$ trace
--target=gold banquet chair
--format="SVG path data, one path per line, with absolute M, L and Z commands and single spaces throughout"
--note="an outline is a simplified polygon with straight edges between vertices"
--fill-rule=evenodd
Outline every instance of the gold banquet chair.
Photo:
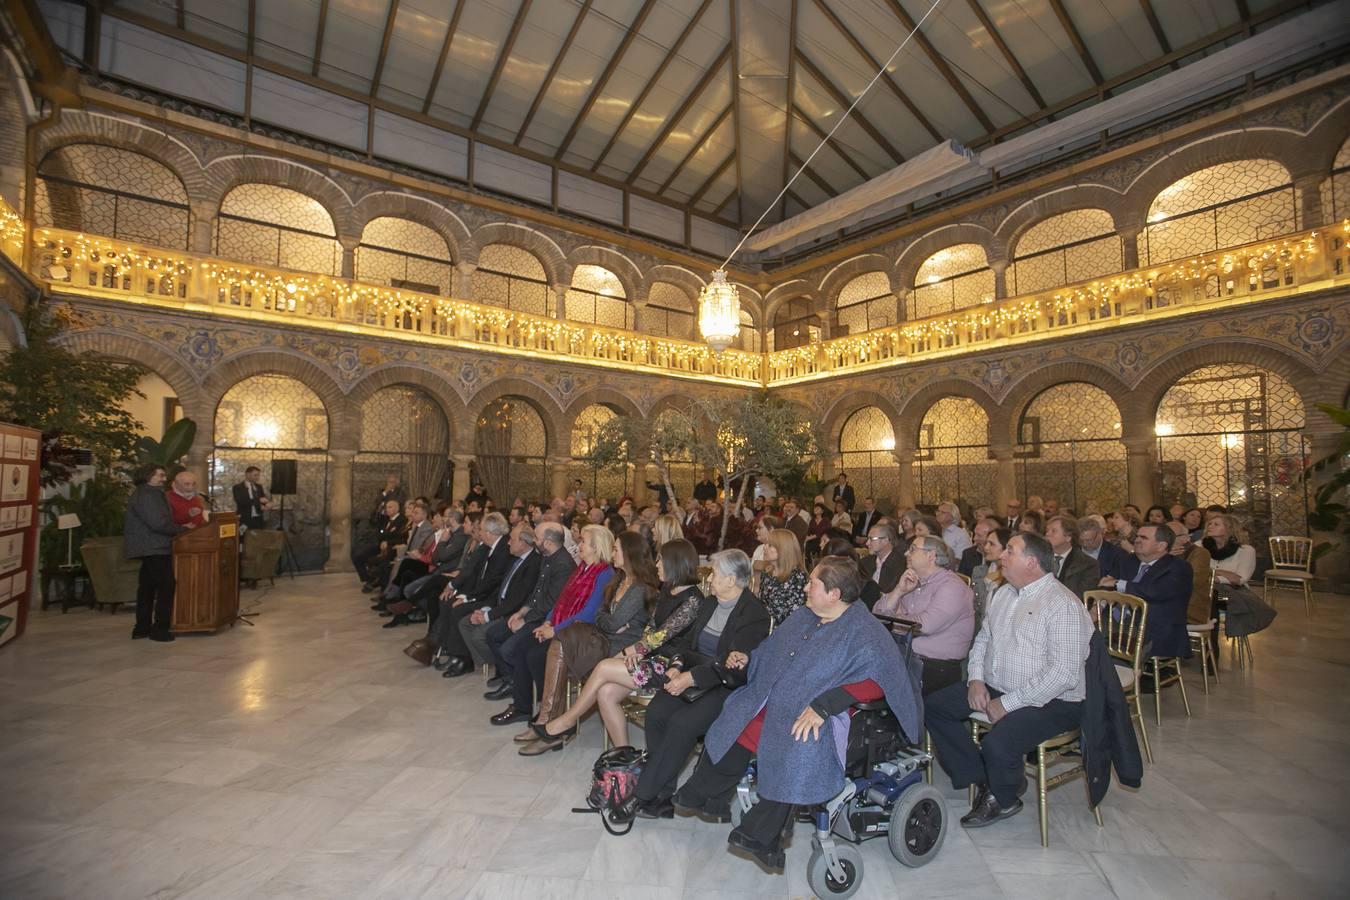
M 1202 669 L 1202 680 L 1205 694 L 1209 695 L 1209 677 L 1212 672 L 1216 685 L 1219 683 L 1218 658 L 1211 643 L 1211 636 L 1218 628 L 1218 618 L 1211 617 L 1206 623 L 1187 623 L 1188 636 L 1199 651 Z M 1209 582 L 1209 595 L 1212 607 L 1214 594 L 1215 578 L 1214 571 L 1211 567 Z
M 1289 536 L 1273 536 L 1268 539 L 1273 567 L 1264 574 L 1265 600 L 1273 606 L 1273 590 L 1282 585 L 1295 585 L 1302 591 L 1305 602 L 1305 614 L 1312 615 L 1312 555 L 1313 541 L 1307 537 Z
M 1090 614 L 1102 634 L 1109 654 L 1116 660 L 1115 669 L 1127 702 L 1132 706 L 1131 718 L 1137 721 L 1147 760 L 1152 765 L 1153 759 L 1144 720 L 1138 688 L 1143 662 L 1142 656 L 1147 615 L 1147 605 L 1141 598 L 1116 591 L 1098 590 L 1085 592 L 1084 600 Z

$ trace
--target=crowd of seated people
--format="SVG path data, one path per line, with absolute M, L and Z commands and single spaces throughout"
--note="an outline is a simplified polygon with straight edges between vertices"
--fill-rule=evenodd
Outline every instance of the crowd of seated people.
M 449 505 L 402 498 L 395 478 L 377 498 L 357 575 L 390 626 L 425 621 L 426 633 L 403 649 L 409 658 L 450 678 L 490 670 L 484 698 L 509 704 L 486 718 L 495 726 L 522 725 L 511 740 L 526 758 L 563 749 L 593 708 L 615 746 L 631 739 L 626 705 L 636 692 L 646 704 L 642 730 L 647 757 L 625 815 L 651 819 L 681 814 L 728 822 L 728 803 L 749 759 L 757 758 L 761 801 L 731 834 L 728 842 L 770 866 L 782 866 L 782 834 L 794 808 L 828 800 L 843 775 L 835 744 L 853 703 L 884 698 L 914 741 L 928 728 L 941 766 L 956 787 L 977 787 L 964 827 L 986 826 L 1020 811 L 1024 756 L 1040 741 L 1076 726 L 1082 715 L 1091 622 L 1082 597 L 1102 587 L 1139 596 L 1150 608 L 1145 637 L 1151 656 L 1190 656 L 1187 624 L 1213 618 L 1212 583 L 1246 586 L 1254 575 L 1255 554 L 1232 515 L 1178 504 L 1141 511 L 1132 506 L 1079 516 L 1052 498 L 1012 499 L 1001 512 L 944 501 L 931 516 L 913 508 L 886 512 L 869 496 L 855 509 L 837 482 L 827 498 L 755 497 L 753 504 L 722 505 L 712 478 L 681 508 L 664 495 L 649 505 L 590 496 L 579 486 L 565 498 L 514 504 L 498 513 L 485 493 Z M 922 662 L 922 681 L 911 687 L 889 630 L 895 618 L 920 624 L 911 646 Z M 980 744 L 971 743 L 967 721 L 976 712 L 990 727 Z M 688 780 L 679 779 L 700 741 L 704 747 Z M 580 692 L 568 703 L 569 683 Z

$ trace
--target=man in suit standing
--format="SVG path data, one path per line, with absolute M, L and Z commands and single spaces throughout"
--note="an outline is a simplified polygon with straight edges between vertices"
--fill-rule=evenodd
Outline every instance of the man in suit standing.
M 245 469 L 244 479 L 232 487 L 234 505 L 239 516 L 240 525 L 247 529 L 259 529 L 264 527 L 266 511 L 270 508 L 270 498 L 260 482 L 261 472 L 258 466 L 250 466 Z
M 1149 525 L 1139 526 L 1135 539 L 1135 554 L 1125 556 L 1114 572 L 1100 579 L 1099 586 L 1141 597 L 1149 606 L 1144 638 L 1146 643 L 1145 655 L 1160 658 L 1177 657 L 1188 658 L 1191 654 L 1190 640 L 1186 629 L 1188 608 L 1193 586 L 1193 572 L 1188 562 L 1170 553 L 1175 535 L 1166 525 Z
M 446 634 L 446 641 L 440 649 L 450 658 L 442 677 L 453 678 L 466 674 L 489 661 L 486 632 L 489 621 L 495 618 L 507 618 L 518 610 L 528 599 L 539 577 L 540 558 L 535 549 L 535 532 L 522 522 L 512 529 L 508 546 L 512 557 L 512 563 L 495 594 L 467 615 L 460 616 L 453 611 L 449 618 L 458 622 L 455 634 Z
M 854 526 L 852 532 L 853 541 L 856 545 L 861 547 L 866 545 L 868 536 L 871 528 L 881 517 L 875 506 L 875 498 L 868 496 L 863 498 L 863 509 L 854 518 Z
M 1069 516 L 1059 515 L 1050 519 L 1046 526 L 1045 537 L 1051 545 L 1054 555 L 1055 577 L 1082 599 L 1086 591 L 1096 588 L 1101 577 L 1097 562 L 1077 547 L 1078 529 L 1077 521 Z
M 558 523 L 544 522 L 536 529 L 536 542 L 541 557 L 539 574 L 534 587 L 524 605 L 508 617 L 493 617 L 488 620 L 484 636 L 490 660 L 496 668 L 496 674 L 488 683 L 490 690 L 485 695 L 486 699 L 497 700 L 513 695 L 515 673 L 505 661 L 511 658 L 509 643 L 533 639 L 533 631 L 547 619 L 556 601 L 577 565 L 565 548 L 566 532 Z M 529 673 L 521 673 L 521 677 L 529 680 Z
M 894 526 L 887 521 L 873 526 L 869 532 L 867 543 L 870 554 L 860 559 L 859 566 L 863 578 L 876 584 L 881 595 L 894 591 L 907 566 L 903 552 L 896 552 L 899 538 Z
M 837 477 L 836 483 L 833 487 L 830 496 L 830 505 L 831 509 L 835 500 L 843 500 L 847 512 L 852 513 L 855 503 L 855 492 L 848 482 L 846 473 L 840 472 Z

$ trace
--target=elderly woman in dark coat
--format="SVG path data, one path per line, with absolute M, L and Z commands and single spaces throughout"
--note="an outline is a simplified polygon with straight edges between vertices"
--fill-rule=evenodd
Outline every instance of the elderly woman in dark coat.
M 694 773 L 673 799 L 677 811 L 721 817 L 751 757 L 758 755 L 758 803 L 729 835 L 729 844 L 753 854 L 771 868 L 782 868 L 781 836 L 795 806 L 818 805 L 835 796 L 844 784 L 844 753 L 848 736 L 848 709 L 855 700 L 885 698 L 906 736 L 916 741 L 921 728 L 919 690 L 910 678 L 890 633 L 858 600 L 863 583 L 855 563 L 842 557 L 824 557 L 811 574 L 805 607 L 798 609 L 750 655 L 747 683 L 732 693 L 704 739 L 704 752 Z

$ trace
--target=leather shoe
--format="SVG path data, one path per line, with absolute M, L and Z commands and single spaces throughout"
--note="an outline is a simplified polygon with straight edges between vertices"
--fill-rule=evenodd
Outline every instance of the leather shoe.
M 963 827 L 970 828 L 984 827 L 1002 819 L 1007 818 L 1021 811 L 1024 803 L 1019 799 L 1010 807 L 1006 809 L 1001 808 L 995 796 L 984 787 L 979 797 L 969 813 L 961 818 L 960 822 Z
M 376 590 L 376 586 L 372 584 L 367 583 L 362 585 L 362 594 L 368 594 Z
M 387 629 L 409 624 L 407 616 L 402 614 L 398 614 L 393 616 L 390 620 L 381 627 Z
M 370 610 L 381 612 L 386 611 L 388 607 L 385 602 L 381 599 L 380 601 L 370 606 Z
M 525 730 L 517 734 L 513 738 L 513 742 L 520 744 L 530 743 L 538 739 L 538 737 L 534 730 L 534 726 L 531 722 Z
M 724 807 L 717 809 L 709 809 L 705 806 L 694 807 L 685 805 L 681 802 L 678 793 L 672 799 L 672 812 L 687 817 L 692 816 L 698 818 L 702 821 L 714 824 L 728 824 L 731 820 L 728 808 Z
M 785 853 L 782 849 L 769 847 L 742 832 L 739 828 L 734 828 L 728 836 L 728 844 L 733 847 L 749 853 L 764 866 L 769 869 L 780 870 L 785 867 Z
M 562 738 L 553 738 L 549 740 L 536 740 L 522 746 L 518 751 L 518 755 L 525 757 L 539 756 L 549 752 L 560 751 L 566 743 Z
M 451 657 L 442 673 L 442 677 L 449 678 L 459 677 L 467 674 L 473 670 L 473 665 L 471 660 L 463 657 Z
M 484 698 L 490 700 L 500 700 L 510 696 L 513 692 L 513 682 L 507 681 L 500 686 L 490 691 L 484 693 Z
M 495 675 L 486 682 L 487 687 L 495 689 L 506 683 L 506 679 L 500 675 Z
M 418 624 L 427 622 L 428 618 L 427 614 L 421 610 L 415 608 L 407 614 L 410 622 Z
M 648 803 L 644 802 L 639 804 L 637 808 L 637 816 L 646 819 L 674 819 L 674 804 L 668 799 L 663 800 L 659 799 Z
M 172 642 L 175 640 L 175 636 L 171 633 L 167 632 L 156 632 L 152 631 L 148 636 L 151 641 L 160 642 Z
M 412 659 L 424 667 L 431 665 L 431 657 L 432 651 L 429 643 L 424 640 L 418 640 L 406 647 L 403 652 Z
M 504 711 L 490 717 L 490 723 L 495 726 L 503 726 L 512 724 L 523 721 L 528 721 L 530 717 L 529 713 L 518 710 L 512 706 L 508 706 Z
M 150 630 L 133 629 L 131 636 L 132 640 L 148 638 L 150 634 Z

